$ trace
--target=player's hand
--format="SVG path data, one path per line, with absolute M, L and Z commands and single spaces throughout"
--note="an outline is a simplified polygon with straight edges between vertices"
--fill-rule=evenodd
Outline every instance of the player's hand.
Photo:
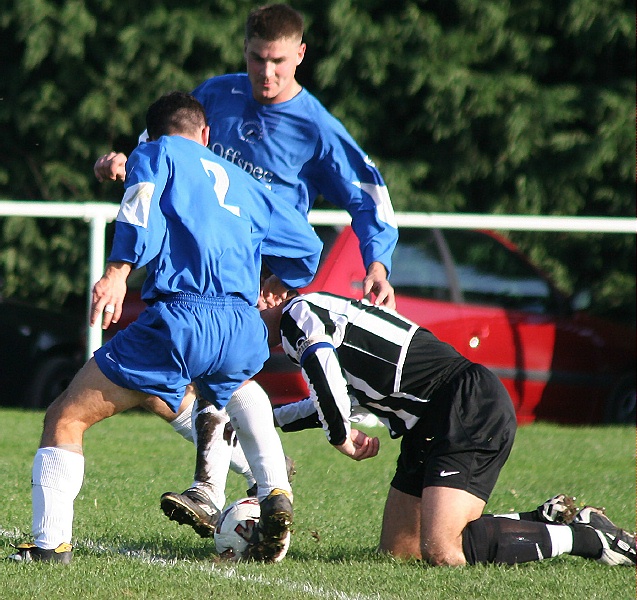
M 289 290 L 276 275 L 272 275 L 263 281 L 262 288 L 261 297 L 259 302 L 260 308 L 264 305 L 268 308 L 273 308 L 277 306 L 287 299 Z
M 378 262 L 374 262 L 369 266 L 367 275 L 363 281 L 363 297 L 371 301 L 377 306 L 382 306 L 392 309 L 396 308 L 395 294 L 393 288 L 387 278 L 387 272 L 384 266 Z
M 342 445 L 334 446 L 342 453 L 357 461 L 375 457 L 379 453 L 380 443 L 379 438 L 367 436 L 364 432 L 355 429 L 351 429 L 349 437 Z
M 105 272 L 101 278 L 94 286 L 92 292 L 92 300 L 90 318 L 90 326 L 95 325 L 101 314 L 102 320 L 102 329 L 107 329 L 111 323 L 117 323 L 121 316 L 123 303 L 127 289 L 126 281 L 132 266 L 128 263 L 109 263 Z
M 98 159 L 94 165 L 94 173 L 98 181 L 102 182 L 107 180 L 120 181 L 124 182 L 126 174 L 125 166 L 128 158 L 122 153 L 116 153 L 112 151 L 111 152 L 98 158 Z

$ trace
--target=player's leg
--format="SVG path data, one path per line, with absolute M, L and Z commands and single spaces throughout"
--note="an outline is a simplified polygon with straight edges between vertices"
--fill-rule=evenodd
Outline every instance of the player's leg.
M 423 490 L 421 506 L 421 557 L 433 565 L 457 565 L 482 563 L 513 564 L 541 560 L 567 554 L 593 559 L 608 565 L 635 566 L 635 537 L 612 523 L 600 510 L 588 507 L 579 512 L 570 525 L 545 523 L 537 521 L 503 518 L 481 514 L 486 502 L 464 490 L 441 487 L 428 487 Z
M 265 498 L 277 485 L 278 449 L 281 443 L 277 435 L 275 445 L 271 440 L 250 451 L 254 454 L 251 460 L 259 466 L 263 490 L 259 495 L 258 486 L 242 445 L 232 427 L 228 428 L 229 420 L 226 410 L 217 410 L 209 402 L 206 411 L 199 417 L 200 423 L 199 427 L 203 430 L 205 419 L 209 420 L 207 438 L 208 452 L 199 453 L 195 478 L 191 486 L 181 493 L 167 492 L 162 495 L 160 503 L 162 510 L 171 520 L 191 526 L 201 537 L 213 536 L 217 520 L 225 501 L 225 484 L 229 462 L 230 470 L 245 477 L 247 485 L 246 494 Z M 248 381 L 233 395 L 230 402 L 243 404 L 245 410 L 235 419 L 236 424 L 246 419 L 242 426 L 244 430 L 254 427 L 250 422 L 258 423 L 264 418 L 272 420 L 272 407 L 263 389 L 255 381 Z M 288 487 L 295 472 L 294 462 L 285 456 L 285 474 Z M 211 435 L 215 428 L 212 418 L 218 421 L 217 434 Z M 252 436 L 248 436 L 247 444 L 253 445 Z M 225 422 L 226 438 L 221 436 Z M 228 462 L 227 451 L 231 453 Z
M 95 423 L 141 403 L 144 394 L 118 387 L 102 374 L 94 359 L 90 359 L 77 374 L 67 389 L 47 409 L 40 446 L 35 456 L 32 471 L 32 499 L 33 513 L 32 530 L 35 543 L 18 547 L 18 552 L 11 557 L 17 560 L 52 560 L 66 563 L 71 560 L 72 552 L 71 543 L 74 501 L 81 488 L 84 472 L 84 459 L 82 449 L 84 432 Z
M 143 408 L 155 414 L 172 425 L 178 417 L 183 416 L 183 422 L 189 421 L 195 396 L 192 386 L 188 386 L 187 391 L 177 413 L 174 413 L 163 400 L 156 396 L 149 396 L 143 402 Z M 190 425 L 187 425 L 186 428 L 179 428 L 178 433 L 183 437 L 189 441 L 193 441 L 192 434 L 192 429 Z
M 467 562 L 471 564 L 482 563 L 513 564 L 542 560 L 564 554 L 569 554 L 595 560 L 607 565 L 636 566 L 635 536 L 616 526 L 603 513 L 593 513 L 594 509 L 589 507 L 582 510 L 570 525 L 515 520 L 484 515 L 478 519 L 469 523 L 463 534 L 463 547 Z
M 464 490 L 444 487 L 428 487 L 423 490 L 420 508 L 421 512 L 420 543 L 422 558 L 432 565 L 437 566 L 441 565 L 458 566 L 466 564 L 462 544 L 463 538 L 462 533 L 468 523 L 480 517 L 486 502 Z
M 191 526 L 200 537 L 212 537 L 218 520 L 225 503 L 225 489 L 227 476 L 231 461 L 232 443 L 224 437 L 225 426 L 228 420 L 227 412 L 216 407 L 210 402 L 199 396 L 194 402 L 193 415 L 194 425 L 193 430 L 196 449 L 196 458 L 194 480 L 191 486 L 181 493 L 167 492 L 162 495 L 160 501 L 161 510 L 173 521 Z
M 260 542 L 251 550 L 251 556 L 256 559 L 270 561 L 281 561 L 284 557 L 290 544 L 290 526 L 293 518 L 292 495 L 285 455 L 279 436 L 275 428 L 271 404 L 264 390 L 255 381 L 250 381 L 232 395 L 231 399 L 226 407 L 231 423 L 247 459 L 257 483 L 257 494 L 261 508 L 261 517 L 259 523 Z
M 398 492 L 412 497 L 410 504 L 418 509 L 419 519 L 409 516 L 409 524 L 420 525 L 411 533 L 401 524 L 403 540 L 407 540 L 407 553 L 416 555 L 433 565 L 462 565 L 467 563 L 463 550 L 463 532 L 469 523 L 480 518 L 498 475 L 508 456 L 515 436 L 515 414 L 509 397 L 499 380 L 489 371 L 478 365 L 471 365 L 443 385 L 434 393 L 416 425 L 403 435 L 396 473 L 391 484 Z M 393 552 L 401 556 L 400 540 L 396 537 Z M 390 524 L 384 522 L 383 530 Z
M 182 402 L 176 415 L 167 405 L 163 400 L 156 396 L 150 396 L 144 400 L 143 407 L 169 423 L 177 433 L 187 440 L 194 443 L 194 435 L 192 423 L 193 420 L 192 415 L 196 397 L 196 391 L 192 384 L 188 386 Z M 230 470 L 239 475 L 241 475 L 245 478 L 248 490 L 254 485 L 255 481 L 250 470 L 249 465 L 239 444 L 234 443 L 230 465 Z M 226 416 L 226 422 L 230 421 Z
M 420 509 L 421 497 L 402 492 L 391 486 L 390 487 L 384 510 L 379 547 L 380 552 L 388 553 L 394 556 L 406 559 L 410 558 L 421 559 L 420 540 L 420 524 L 421 514 Z
M 254 382 L 250 381 L 240 389 L 241 385 L 260 369 L 269 355 L 267 343 L 267 331 L 258 313 L 246 304 L 238 306 L 238 301 L 209 314 L 208 321 L 215 324 L 196 349 L 221 348 L 220 352 L 210 355 L 199 350 L 199 356 L 194 356 L 193 361 L 208 360 L 206 368 L 194 381 L 198 391 L 195 417 L 198 478 L 211 476 L 202 467 L 212 454 L 208 446 L 216 429 L 224 429 L 219 422 L 213 422 L 215 410 L 225 407 L 235 433 L 241 445 L 258 485 L 257 493 L 261 506 L 261 518 L 259 522 L 259 533 L 262 538 L 253 556 L 263 560 L 277 560 L 285 554 L 285 542 L 289 540 L 289 526 L 292 517 L 291 490 L 287 475 L 286 462 L 279 436 L 275 430 L 271 405 L 265 392 Z M 229 468 L 227 460 L 224 472 Z
M 257 482 L 257 496 L 260 503 L 261 515 L 258 526 L 258 542 L 250 550 L 251 557 L 267 561 L 280 561 L 285 556 L 290 540 L 290 527 L 293 517 L 292 496 L 282 444 L 275 428 L 271 404 L 265 391 L 255 381 L 249 381 L 240 388 L 232 390 L 232 394 L 223 403 L 217 389 L 217 399 L 224 404 L 232 426 Z M 233 346 L 232 353 L 224 364 L 225 381 L 238 380 L 239 369 L 251 375 L 258 372 L 269 355 L 266 327 L 258 313 L 253 313 L 257 320 L 253 323 L 238 322 L 231 329 Z M 264 353 L 256 352 L 260 345 Z
M 479 517 L 485 505 L 484 501 L 461 490 L 439 487 L 429 487 L 422 491 L 422 497 L 417 496 L 400 491 L 391 486 L 384 510 L 379 550 L 401 558 L 410 558 L 423 559 L 433 565 L 462 565 L 466 563 L 462 547 L 462 532 L 468 522 Z
M 604 561 L 608 564 L 635 564 L 634 539 L 607 519 L 593 517 L 591 523 L 549 524 L 540 521 L 479 515 L 488 499 L 511 449 L 515 428 L 510 402 L 501 385 L 494 375 L 482 367 L 475 365 L 446 386 L 445 392 L 455 398 L 455 409 L 449 413 L 449 425 L 443 446 L 433 449 L 426 461 L 422 507 L 421 546 L 423 557 L 433 564 L 468 564 L 485 563 L 512 564 L 541 560 L 565 553 Z M 463 550 L 458 553 L 459 531 Z
M 232 426 L 247 460 L 252 468 L 252 472 L 258 484 L 257 497 L 261 500 L 266 497 L 272 490 L 278 488 L 291 493 L 291 487 L 288 478 L 288 472 L 280 438 L 275 428 L 270 400 L 261 386 L 256 382 L 252 380 L 233 393 L 230 401 L 226 407 Z

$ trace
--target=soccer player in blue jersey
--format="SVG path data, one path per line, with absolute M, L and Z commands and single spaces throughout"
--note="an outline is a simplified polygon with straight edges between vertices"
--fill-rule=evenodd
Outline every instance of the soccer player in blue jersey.
M 399 557 L 423 559 L 434 565 L 458 565 L 484 563 L 515 564 L 569 554 L 597 560 L 603 564 L 636 567 L 635 536 L 613 524 L 600 508 L 586 507 L 578 511 L 571 499 L 560 494 L 531 512 L 495 516 L 482 513 L 513 444 L 516 428 L 515 413 L 507 391 L 492 372 L 460 355 L 452 346 L 437 339 L 433 333 L 392 311 L 360 301 L 325 293 L 309 293 L 261 314 L 268 325 L 271 347 L 280 344 L 290 359 L 300 366 L 311 394 L 307 400 L 274 408 L 276 422 L 285 430 L 296 431 L 310 427 L 322 427 L 330 444 L 354 461 L 372 457 L 379 452 L 379 440 L 351 427 L 352 417 L 362 410 L 375 414 L 388 428 L 392 438 L 401 438 L 401 447 L 384 510 L 379 549 Z
M 34 459 L 32 483 L 34 544 L 21 545 L 12 557 L 17 560 L 53 560 L 66 563 L 71 560 L 73 504 L 83 482 L 84 462 L 82 447 L 83 434 L 90 426 L 114 414 L 143 403 L 148 396 L 158 396 L 173 412 L 179 408 L 187 385 L 193 382 L 199 392 L 195 418 L 214 428 L 217 410 L 226 407 L 232 418 L 241 422 L 244 406 L 230 397 L 239 386 L 260 370 L 269 353 L 266 328 L 257 309 L 261 255 L 287 289 L 309 284 L 315 273 L 322 244 L 302 215 L 233 165 L 213 154 L 207 147 L 209 132 L 203 107 L 192 95 L 175 92 L 162 97 L 149 108 L 146 120 L 151 141 L 138 147 L 128 160 L 125 192 L 117 219 L 113 246 L 104 275 L 93 287 L 91 326 L 102 317 L 103 327 L 119 317 L 126 292 L 126 280 L 132 269 L 145 266 L 147 274 L 141 295 L 150 304 L 132 324 L 95 352 L 68 387 L 47 410 L 40 447 Z M 292 513 L 291 495 L 282 448 L 268 407 L 258 422 L 258 432 L 249 424 L 234 429 L 244 447 L 278 449 L 277 473 L 267 475 L 276 484 L 261 492 L 260 539 L 251 551 L 254 559 L 276 560 L 287 547 Z
M 380 172 L 340 123 L 295 78 L 296 69 L 304 57 L 306 46 L 303 42 L 303 17 L 286 4 L 275 4 L 255 9 L 247 19 L 244 46 L 247 72 L 213 77 L 196 88 L 192 94 L 204 105 L 211 129 L 209 146 L 214 153 L 237 165 L 302 213 L 307 215 L 319 195 L 351 214 L 353 227 L 360 240 L 361 253 L 367 272 L 363 287 L 363 296 L 374 296 L 377 303 L 393 308 L 395 303 L 393 290 L 387 279 L 391 266 L 391 256 L 397 240 L 397 229 L 389 194 Z M 99 158 L 94 169 L 98 179 L 124 179 L 126 156 L 112 152 Z
M 363 295 L 392 309 L 395 305 L 394 291 L 388 280 L 391 267 L 391 257 L 398 235 L 390 197 L 380 172 L 340 123 L 295 79 L 296 69 L 305 56 L 303 17 L 286 4 L 273 4 L 252 10 L 246 22 L 244 48 L 247 72 L 213 77 L 196 88 L 192 94 L 204 105 L 211 129 L 209 146 L 214 153 L 242 169 L 262 185 L 274 191 L 279 198 L 306 216 L 319 195 L 350 214 L 353 227 L 360 241 L 361 256 L 368 273 L 363 282 Z M 214 465 L 204 469 L 208 475 L 196 474 L 192 487 L 182 494 L 169 493 L 162 498 L 162 509 L 174 520 L 192 525 L 200 535 L 212 535 L 219 510 L 225 499 L 220 485 L 209 481 Z M 190 396 L 185 399 L 177 418 L 159 401 L 148 401 L 145 407 L 164 418 L 187 440 L 191 435 Z M 94 168 L 97 179 L 124 179 L 126 155 L 112 152 L 98 159 Z M 258 384 L 252 381 L 236 393 L 243 401 L 262 404 L 267 397 Z M 245 463 L 235 458 L 232 469 L 245 474 L 250 488 L 254 479 Z M 266 291 L 264 301 L 271 306 L 276 296 Z M 251 458 L 250 449 L 245 447 L 247 458 Z

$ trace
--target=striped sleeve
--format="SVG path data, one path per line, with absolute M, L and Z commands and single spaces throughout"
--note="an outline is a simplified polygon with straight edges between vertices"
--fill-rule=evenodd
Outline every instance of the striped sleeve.
M 303 376 L 308 386 L 311 399 L 317 411 L 319 419 L 330 443 L 334 445 L 339 445 L 345 442 L 350 433 L 350 423 L 351 401 L 348 394 L 347 382 L 341 369 L 335 348 L 338 344 L 333 335 L 336 329 L 327 309 L 305 302 L 299 301 L 291 304 L 281 320 L 282 343 L 285 353 L 301 366 Z

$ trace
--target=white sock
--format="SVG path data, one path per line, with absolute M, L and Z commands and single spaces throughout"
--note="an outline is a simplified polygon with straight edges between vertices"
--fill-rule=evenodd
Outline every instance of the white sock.
M 240 475 L 243 475 L 246 480 L 248 490 L 254 485 L 255 481 L 246 458 L 239 443 L 233 449 L 230 464 L 230 470 Z M 170 424 L 178 434 L 188 441 L 194 443 L 194 438 L 192 422 L 192 413 L 194 402 L 187 406 Z
M 552 548 L 552 552 L 551 556 L 554 557 L 564 554 L 569 554 L 572 552 L 573 544 L 573 534 L 570 527 L 563 525 L 546 525 L 551 539 Z
M 173 420 L 170 423 L 174 430 L 186 440 L 194 443 L 194 438 L 192 428 L 192 418 L 191 418 L 194 401 L 186 409 Z
M 258 485 L 258 499 L 263 500 L 275 487 L 291 493 L 291 488 L 288 480 L 284 454 L 282 444 L 274 426 L 271 404 L 264 390 L 255 381 L 250 381 L 233 394 L 226 410 Z
M 234 472 L 245 477 L 247 488 L 248 490 L 252 488 L 256 482 L 240 442 L 237 442 L 236 446 L 233 447 L 230 465 L 230 469 Z
M 37 546 L 44 549 L 55 549 L 62 543 L 71 543 L 73 518 L 73 505 L 83 483 L 84 467 L 84 458 L 81 454 L 55 447 L 39 448 L 34 459 L 32 474 L 32 508 L 33 512 L 32 531 Z
M 209 500 L 220 510 L 224 507 L 226 498 L 225 489 L 233 448 L 224 438 L 224 428 L 229 419 L 225 411 L 216 409 L 213 405 L 206 405 L 202 412 L 214 415 L 217 424 L 212 430 L 210 437 L 206 442 L 207 447 L 203 456 L 203 472 L 199 473 L 200 478 L 195 480 L 192 487 L 197 488 L 208 496 Z M 198 444 L 196 427 L 194 425 L 199 409 L 199 401 L 194 402 L 195 407 L 192 411 L 193 426 L 192 430 L 196 445 Z

